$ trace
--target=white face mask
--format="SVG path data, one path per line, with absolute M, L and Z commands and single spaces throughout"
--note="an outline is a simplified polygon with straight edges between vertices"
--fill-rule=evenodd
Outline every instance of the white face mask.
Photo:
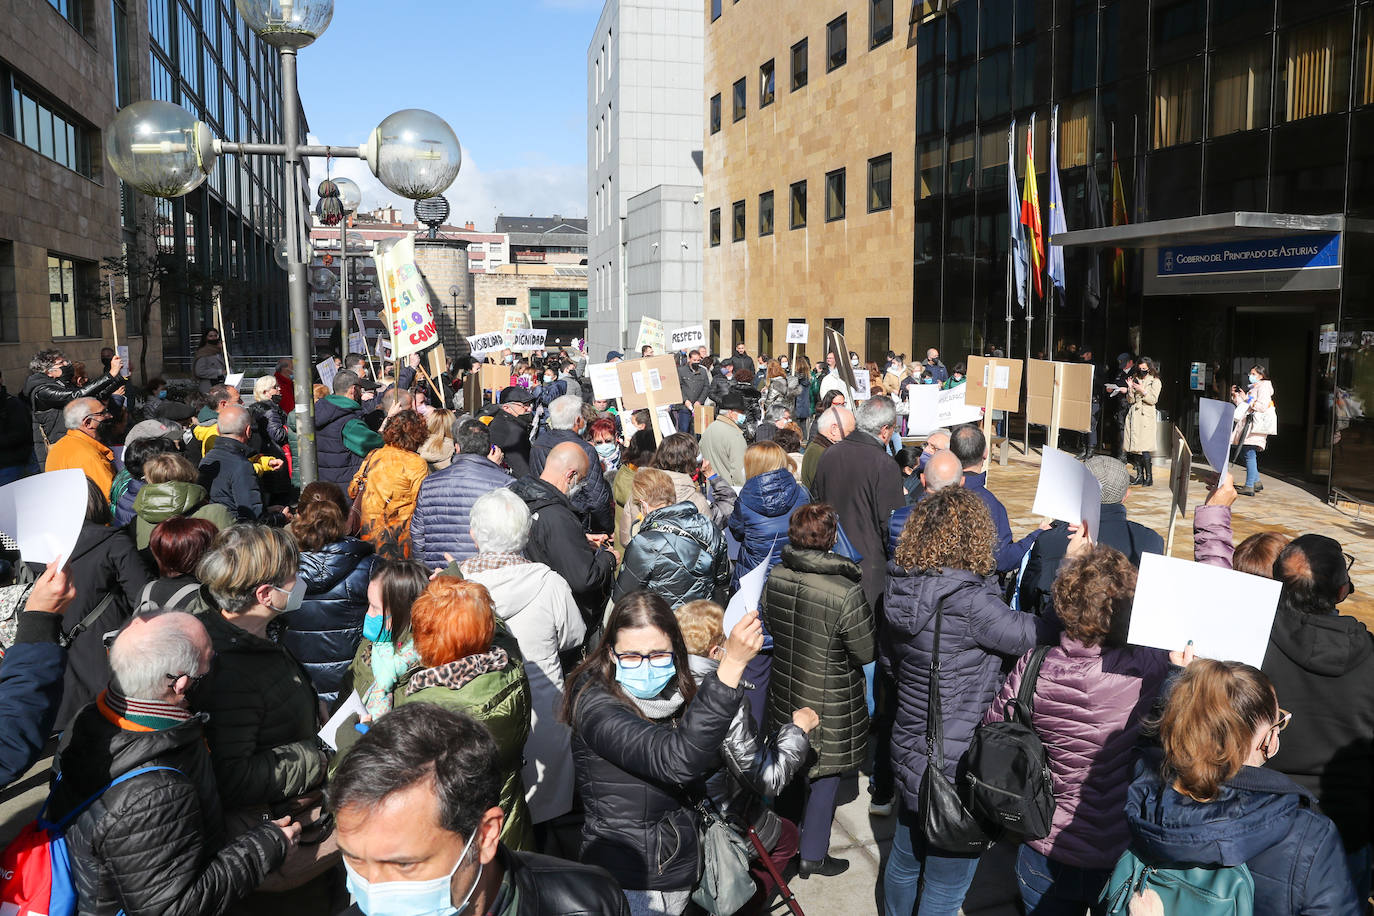
M 856 368 L 859 366 L 859 361 L 856 356 L 850 360 L 851 367 Z
M 287 601 L 284 607 L 279 609 L 277 613 L 288 613 L 296 610 L 301 607 L 307 588 L 307 584 L 304 578 L 298 577 L 290 591 L 273 585 L 273 590 L 287 595 Z
M 457 861 L 447 875 L 424 881 L 401 881 L 372 883 L 363 878 L 344 860 L 347 876 L 347 887 L 365 916 L 458 916 L 466 910 L 480 882 L 484 866 L 480 864 L 477 876 L 463 900 L 455 906 L 452 901 L 451 883 L 453 876 L 466 859 L 478 832 L 474 830 Z

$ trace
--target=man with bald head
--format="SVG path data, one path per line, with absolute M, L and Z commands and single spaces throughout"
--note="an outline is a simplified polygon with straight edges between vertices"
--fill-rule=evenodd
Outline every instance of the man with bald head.
M 239 521 L 256 521 L 264 518 L 265 506 L 261 489 L 247 445 L 251 423 L 247 410 L 241 406 L 229 404 L 219 411 L 219 434 L 212 449 L 205 454 L 200 463 L 199 483 L 206 489 L 210 501 L 227 506 Z
M 919 472 L 922 485 L 917 501 L 948 487 L 963 487 L 965 471 L 959 458 L 946 448 L 934 452 L 924 464 L 923 470 Z M 895 509 L 889 517 L 887 537 L 887 555 L 889 559 L 895 555 L 896 545 L 906 521 L 915 507 L 915 503 Z
M 817 419 L 812 437 L 804 452 L 800 478 L 801 484 L 810 490 L 823 453 L 833 444 L 842 440 L 855 430 L 855 421 L 853 413 L 847 408 L 840 406 L 833 406 L 822 412 Z
M 565 579 L 588 626 L 589 638 L 598 625 L 612 586 L 616 560 L 610 549 L 610 536 L 603 534 L 588 534 L 572 500 L 585 486 L 590 468 L 589 458 L 577 442 L 559 442 L 547 453 L 540 475 L 522 477 L 510 489 L 527 504 L 532 516 L 529 538 L 524 552 L 527 559 L 547 565 Z
M 115 475 L 113 464 L 113 451 L 97 439 L 97 430 L 102 420 L 110 417 L 109 411 L 100 400 L 93 398 L 75 398 L 63 408 L 62 413 L 66 434 L 51 445 L 47 454 L 45 470 L 80 469 L 108 495 Z
M 191 713 L 186 694 L 213 665 L 212 645 L 203 624 L 187 613 L 154 611 L 135 617 L 116 639 L 109 653 L 110 683 L 94 702 L 84 707 L 64 735 L 55 766 L 59 776 L 50 799 L 50 815 L 58 820 L 104 789 L 99 803 L 85 808 L 64 832 L 77 886 L 83 889 L 82 910 L 93 914 L 119 911 L 174 914 L 218 914 L 257 888 L 270 871 L 280 866 L 302 830 L 289 816 L 263 822 L 226 841 L 222 810 L 204 735 L 204 718 Z

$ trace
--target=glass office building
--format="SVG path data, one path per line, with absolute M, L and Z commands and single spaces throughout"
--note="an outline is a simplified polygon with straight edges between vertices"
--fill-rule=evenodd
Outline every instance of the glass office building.
M 1072 347 L 1091 348 L 1099 366 L 1128 351 L 1158 358 L 1164 384 L 1160 407 L 1191 434 L 1199 396 L 1223 396 L 1256 362 L 1267 367 L 1275 384 L 1280 425 L 1262 465 L 1322 492 L 1374 502 L 1374 305 L 1368 294 L 1374 269 L 1374 132 L 1374 3 L 1334 0 L 916 0 L 910 37 L 917 50 L 917 190 L 914 254 L 915 338 L 940 340 L 946 359 L 1005 345 L 1011 315 L 1011 355 L 1068 354 Z M 1048 226 L 1048 128 L 1058 106 L 1058 164 L 1065 197 L 1067 290 L 1055 299 L 1052 331 L 1045 302 L 1034 298 L 1030 318 L 1008 291 L 1008 131 L 1015 118 L 1018 181 L 1023 180 L 1027 122 L 1035 115 L 1034 157 L 1043 219 Z

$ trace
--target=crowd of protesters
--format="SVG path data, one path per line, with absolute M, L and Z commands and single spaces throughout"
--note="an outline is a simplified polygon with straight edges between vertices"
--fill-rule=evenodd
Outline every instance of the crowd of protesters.
M 1330 537 L 1262 534 L 1233 545 L 1230 510 L 1238 491 L 1225 475 L 1194 514 L 1196 561 L 1278 580 L 1282 589 L 1263 669 L 1126 644 L 1125 635 L 1142 555 L 1164 552 L 1162 537 L 1126 516 L 1131 487 L 1151 484 L 1150 447 L 1129 417 L 1159 393 L 1152 360 L 1141 358 L 1121 444 L 1137 466 L 1085 446 L 1083 459 L 1103 491 L 1099 531 L 1059 522 L 1018 533 L 986 476 L 989 442 L 978 424 L 937 430 L 902 448 L 908 387 L 963 384 L 965 365 L 887 354 L 860 400 L 842 352 L 818 361 L 694 351 L 678 356 L 681 400 L 660 416 L 597 399 L 581 353 L 500 354 L 511 381 L 492 402 L 464 411 L 465 358 L 437 378 L 349 353 L 313 399 L 319 481 L 299 487 L 290 360 L 245 392 L 228 384 L 213 331 L 185 402 L 157 378 L 136 391 L 114 356 L 98 378 L 79 380 L 60 351 L 39 352 L 23 394 L 25 444 L 6 444 L 5 480 L 75 467 L 87 477 L 84 519 L 73 553 L 19 583 L 11 635 L 0 626 L 0 788 L 15 781 L 53 746 L 48 820 L 63 819 L 79 914 L 669 914 L 715 911 L 722 876 L 709 824 L 718 817 L 744 840 L 751 894 L 727 913 L 769 913 L 788 880 L 833 879 L 851 865 L 830 848 L 842 783 L 863 773 L 872 817 L 893 822 L 877 900 L 887 916 L 959 914 L 986 847 L 947 849 L 932 839 L 926 808 L 933 779 L 958 783 L 977 730 L 1000 720 L 1029 678 L 1034 702 L 1027 722 L 1044 745 L 1055 805 L 1049 833 L 1019 842 L 1014 875 L 1027 914 L 1107 912 L 1123 861 L 1195 880 L 1197 869 L 1252 887 L 1254 914 L 1361 914 L 1370 891 L 1374 776 L 1374 639 L 1338 606 L 1353 590 L 1348 559 Z M 1160 897 L 1129 886 L 1114 912 L 1162 912 Z M 757 607 L 725 609 L 758 569 L 766 576 Z

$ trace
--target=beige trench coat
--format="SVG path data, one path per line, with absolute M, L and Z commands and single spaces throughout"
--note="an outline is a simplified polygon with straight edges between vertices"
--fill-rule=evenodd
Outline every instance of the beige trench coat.
M 1129 389 L 1126 394 L 1128 409 L 1125 422 L 1124 443 L 1124 450 L 1131 453 L 1152 452 L 1157 448 L 1157 430 L 1156 407 L 1161 388 L 1161 382 L 1157 377 L 1147 376 L 1142 382 L 1142 390 Z

